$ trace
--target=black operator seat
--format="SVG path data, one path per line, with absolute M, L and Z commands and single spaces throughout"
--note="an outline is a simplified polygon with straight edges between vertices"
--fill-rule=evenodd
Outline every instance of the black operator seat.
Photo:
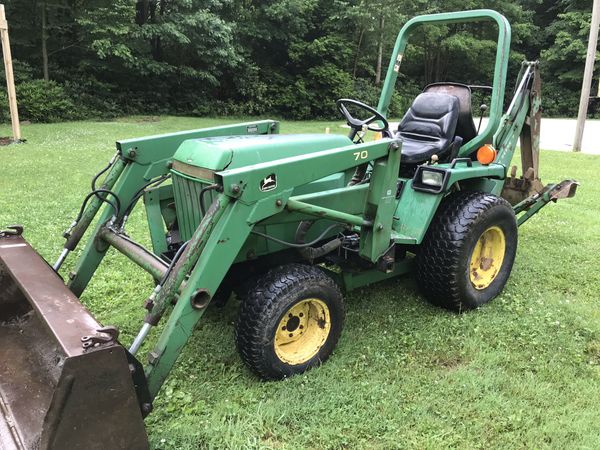
M 463 144 L 465 144 L 477 136 L 477 129 L 473 120 L 472 107 L 472 93 L 471 88 L 467 85 L 459 83 L 447 82 L 439 82 L 428 85 L 424 90 L 425 93 L 438 93 L 452 95 L 458 98 L 459 102 L 459 115 L 455 134 L 463 139 Z
M 419 94 L 399 125 L 398 134 L 403 139 L 401 162 L 407 164 L 422 163 L 431 159 L 432 155 L 436 155 L 441 159 L 448 155 L 452 150 L 460 147 L 462 139 L 455 140 L 455 135 L 459 113 L 459 100 L 456 96 L 442 93 L 426 93 Z

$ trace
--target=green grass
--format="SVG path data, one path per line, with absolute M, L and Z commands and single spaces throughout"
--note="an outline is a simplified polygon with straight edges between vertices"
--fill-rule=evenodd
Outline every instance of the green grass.
M 283 382 L 259 382 L 242 364 L 234 348 L 233 329 L 238 304 L 233 300 L 222 310 L 210 308 L 157 399 L 147 425 L 153 449 L 244 448 L 304 449 L 473 448 L 600 448 L 600 229 L 598 200 L 600 196 L 600 157 L 545 151 L 542 155 L 542 177 L 546 182 L 574 177 L 583 182 L 577 197 L 546 208 L 520 229 L 520 244 L 513 273 L 502 295 L 483 309 L 460 315 L 445 312 L 422 301 L 410 276 L 348 294 L 345 331 L 332 358 L 321 367 Z M 28 144 L 0 147 L 0 224 L 24 223 L 27 239 L 49 260 L 53 262 L 63 245 L 62 232 L 72 220 L 95 172 L 113 155 L 115 139 L 221 124 L 229 121 L 218 119 L 163 118 L 154 122 L 134 118 L 112 122 L 90 122 L 25 126 L 23 132 Z M 142 322 L 142 304 L 151 286 L 147 276 L 124 258 L 111 252 L 81 300 L 105 323 L 119 326 L 128 344 Z M 339 133 L 338 122 L 284 122 L 283 132 L 323 131 L 326 126 Z M 134 215 L 128 231 L 145 242 L 143 214 Z M 3 126 L 0 135 L 9 135 L 9 127 Z

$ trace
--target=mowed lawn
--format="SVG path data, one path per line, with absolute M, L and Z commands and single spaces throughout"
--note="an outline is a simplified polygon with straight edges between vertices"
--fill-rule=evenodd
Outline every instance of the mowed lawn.
M 408 276 L 347 294 L 347 318 L 343 335 L 332 358 L 321 367 L 282 382 L 262 382 L 244 367 L 234 348 L 233 329 L 239 303 L 234 298 L 224 309 L 210 308 L 155 402 L 155 410 L 146 422 L 153 449 L 248 448 L 301 449 L 477 448 L 600 449 L 600 192 L 600 156 L 543 151 L 541 176 L 546 183 L 574 177 L 582 182 L 577 197 L 547 207 L 521 228 L 519 248 L 514 270 L 503 294 L 481 310 L 459 315 L 430 306 L 418 294 L 414 281 Z M 61 235 L 77 213 L 81 200 L 89 191 L 91 177 L 111 159 L 116 139 L 229 123 L 233 120 L 182 118 L 132 118 L 109 122 L 88 122 L 24 126 L 27 144 L 0 147 L 0 225 L 23 223 L 26 238 L 52 263 L 65 242 Z M 112 250 L 81 300 L 106 324 L 117 325 L 122 331 L 122 342 L 128 345 L 143 321 L 142 303 L 151 290 L 150 277 Z M 284 122 L 281 132 L 344 132 L 337 122 Z M 126 229 L 134 237 L 148 243 L 143 213 L 137 212 Z M 1 126 L 0 135 L 10 135 L 9 126 Z M 71 257 L 63 272 L 71 269 L 75 258 Z

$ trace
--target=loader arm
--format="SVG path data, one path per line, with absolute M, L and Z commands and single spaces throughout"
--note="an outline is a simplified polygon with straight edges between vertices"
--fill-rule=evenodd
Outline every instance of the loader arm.
M 110 190 L 120 199 L 120 203 L 124 206 L 129 204 L 145 185 L 154 179 L 169 174 L 169 162 L 180 144 L 186 140 L 218 136 L 278 133 L 279 125 L 273 120 L 262 121 L 174 133 L 165 135 L 126 140 L 117 142 L 118 158 L 101 187 Z M 113 218 L 114 212 L 109 206 L 100 213 L 98 223 L 88 239 L 82 254 L 77 261 L 74 269 L 69 275 L 68 286 L 75 295 L 81 295 L 104 257 L 108 247 L 96 238 L 102 226 Z M 96 195 L 83 213 L 82 219 L 71 227 L 63 253 L 55 266 L 57 271 L 67 254 L 75 248 L 104 204 Z M 118 221 L 123 218 L 123 212 L 114 220 Z M 98 196 L 107 197 L 106 193 Z

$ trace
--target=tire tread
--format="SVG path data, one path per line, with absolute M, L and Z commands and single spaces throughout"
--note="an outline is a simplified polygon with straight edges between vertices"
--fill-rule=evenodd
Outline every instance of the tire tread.
M 423 294 L 431 303 L 451 310 L 462 311 L 478 306 L 465 301 L 460 288 L 457 275 L 463 252 L 464 242 L 479 218 L 492 208 L 505 207 L 513 211 L 509 203 L 504 199 L 488 193 L 470 191 L 453 193 L 443 200 L 431 224 L 417 255 L 416 276 L 418 285 Z
M 330 288 L 334 289 L 339 297 L 343 297 L 336 283 L 322 271 L 313 266 L 294 263 L 274 268 L 256 281 L 246 297 L 241 303 L 238 322 L 235 328 L 235 340 L 237 348 L 242 359 L 247 366 L 263 379 L 275 379 L 282 378 L 281 374 L 275 373 L 266 361 L 264 350 L 266 343 L 263 338 L 262 327 L 264 318 L 272 315 L 280 299 L 291 293 L 302 283 L 324 284 Z M 337 342 L 339 336 L 330 336 L 334 339 L 332 349 Z

